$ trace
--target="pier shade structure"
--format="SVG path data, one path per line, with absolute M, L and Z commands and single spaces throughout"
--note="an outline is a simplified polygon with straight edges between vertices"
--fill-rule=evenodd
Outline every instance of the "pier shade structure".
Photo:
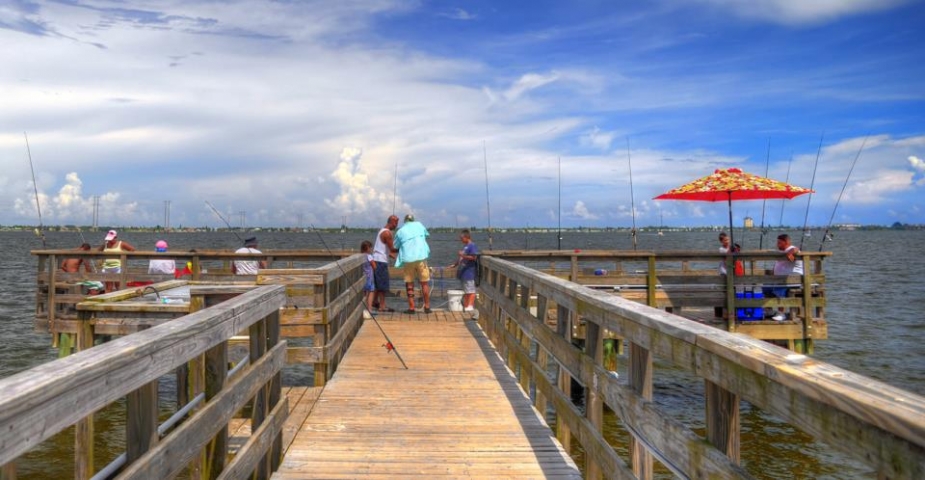
M 644 261 L 645 273 L 627 267 L 610 287 L 577 283 L 586 273 L 581 259 L 568 252 L 554 252 L 539 260 L 503 254 L 482 257 L 477 321 L 457 311 L 378 316 L 379 324 L 363 319 L 360 289 L 362 255 L 315 267 L 268 270 L 261 277 L 224 284 L 189 284 L 189 312 L 172 319 L 161 319 L 135 332 L 95 334 L 92 316 L 107 311 L 96 301 L 77 302 L 73 348 L 64 357 L 0 381 L 0 470 L 4 478 L 15 478 L 18 457 L 69 426 L 75 425 L 74 477 L 167 478 L 176 476 L 204 478 L 473 477 L 651 478 L 664 470 L 683 478 L 751 478 L 743 464 L 739 411 L 744 400 L 867 466 L 874 477 L 925 479 L 925 398 L 740 333 L 740 320 L 723 318 L 726 329 L 677 315 L 658 302 L 681 299 L 652 273 L 658 260 L 647 254 L 635 259 L 607 260 L 626 267 Z M 667 364 L 702 383 L 705 431 L 695 430 L 672 407 L 652 402 L 654 387 L 661 379 L 655 365 Z M 126 404 L 125 459 L 96 461 L 94 411 L 123 398 Z M 164 377 L 187 379 L 173 417 L 159 424 L 157 380 Z M 299 318 L 315 332 L 311 345 L 291 353 L 284 332 L 286 316 Z M 313 385 L 282 385 L 280 371 L 304 363 L 317 367 Z M 627 450 L 615 448 L 604 436 L 604 409 L 612 411 L 622 429 Z M 645 302 L 623 296 L 637 289 L 620 286 L 636 275 L 643 275 Z M 378 327 L 387 332 L 409 366 L 406 370 L 386 348 Z M 607 351 L 615 342 L 625 346 L 624 355 L 608 358 Z M 807 292 L 819 291 L 821 273 L 811 277 Z M 134 298 L 151 294 L 130 288 L 117 294 Z M 805 294 L 787 308 L 807 308 Z M 683 313 L 696 307 L 681 303 L 670 307 Z M 228 354 L 243 347 L 245 355 Z M 311 306 L 298 306 L 312 296 Z

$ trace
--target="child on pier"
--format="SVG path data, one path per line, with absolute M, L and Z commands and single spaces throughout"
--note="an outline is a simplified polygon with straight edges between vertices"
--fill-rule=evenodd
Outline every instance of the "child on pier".
M 365 277 L 364 292 L 367 310 L 370 315 L 373 311 L 376 292 L 374 281 L 374 272 L 376 267 L 376 263 L 373 259 L 372 252 L 372 242 L 364 240 L 361 244 L 360 248 L 361 252 L 366 255 L 366 261 L 363 265 L 362 269 Z

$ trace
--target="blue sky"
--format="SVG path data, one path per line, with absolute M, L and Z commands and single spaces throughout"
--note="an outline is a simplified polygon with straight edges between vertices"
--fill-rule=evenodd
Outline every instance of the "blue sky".
M 171 225 L 223 225 L 204 202 L 209 201 L 237 226 L 244 210 L 248 226 L 340 225 L 375 226 L 391 213 L 414 212 L 426 225 L 487 225 L 485 158 L 487 154 L 492 226 L 557 225 L 559 157 L 562 165 L 562 226 L 630 226 L 634 202 L 638 225 L 718 225 L 726 223 L 725 204 L 652 200 L 656 195 L 720 168 L 735 166 L 782 180 L 809 188 L 820 137 L 825 134 L 808 217 L 811 225 L 826 225 L 862 140 L 869 137 L 835 214 L 835 223 L 925 223 L 925 34 L 925 4 L 911 0 L 695 0 L 532 2 L 354 0 L 334 2 L 14 1 L 0 4 L 0 224 L 38 223 L 23 132 L 28 132 L 45 224 L 90 224 L 94 196 L 100 196 L 100 223 L 116 225 L 162 225 L 165 199 L 171 201 Z M 782 223 L 802 226 L 807 197 L 785 203 Z M 761 202 L 741 202 L 734 207 L 737 225 L 746 214 L 760 219 Z M 768 223 L 778 223 L 781 202 L 768 204 Z M 635 199 L 631 199 L 627 143 L 632 160 Z

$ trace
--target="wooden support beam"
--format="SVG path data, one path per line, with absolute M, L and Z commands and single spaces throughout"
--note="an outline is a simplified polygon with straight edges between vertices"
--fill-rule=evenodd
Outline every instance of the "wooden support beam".
M 126 444 L 127 463 L 131 464 L 157 445 L 158 441 L 157 427 L 158 423 L 157 392 L 158 382 L 155 380 L 135 390 L 127 395 Z
M 597 386 L 590 386 L 585 388 L 585 396 L 586 400 L 585 411 L 585 415 L 594 428 L 603 435 L 603 402 Z M 596 365 L 603 365 L 602 332 L 600 326 L 590 322 L 586 324 L 585 353 L 592 361 Z M 586 478 L 591 479 L 597 479 L 602 478 L 603 473 L 600 466 L 590 455 L 586 459 Z
M 653 395 L 653 360 L 649 350 L 630 342 L 630 351 L 628 371 L 630 387 L 645 400 L 651 400 Z M 630 443 L 630 454 L 633 471 L 638 479 L 647 480 L 653 478 L 653 459 L 651 455 L 634 435 Z
M 571 344 L 571 334 L 572 330 L 571 321 L 571 312 L 566 308 L 557 304 L 557 334 Z M 559 421 L 558 408 L 557 413 L 556 431 L 558 440 L 562 445 L 566 452 L 571 453 L 571 432 L 565 422 Z M 571 399 L 571 376 L 566 368 L 560 365 L 558 371 L 558 387 L 564 394 L 566 398 Z
M 739 406 L 740 402 L 738 396 L 726 390 L 709 380 L 705 380 L 706 414 L 707 440 L 713 445 L 728 456 L 736 464 L 740 463 L 740 449 Z
M 91 414 L 75 422 L 75 458 L 75 479 L 88 479 L 95 474 L 94 455 L 94 414 Z M 78 330 L 76 334 L 76 346 L 78 351 L 86 350 L 92 348 L 94 343 L 93 330 L 88 314 L 81 312 L 81 320 L 78 325 Z
M 228 360 L 227 349 L 227 343 L 223 342 L 208 350 L 205 354 L 205 395 L 207 403 L 221 393 L 226 381 Z M 204 449 L 201 460 L 202 466 L 202 479 L 207 480 L 216 479 L 225 466 L 226 453 L 228 449 L 228 429 L 226 424 L 221 428 Z

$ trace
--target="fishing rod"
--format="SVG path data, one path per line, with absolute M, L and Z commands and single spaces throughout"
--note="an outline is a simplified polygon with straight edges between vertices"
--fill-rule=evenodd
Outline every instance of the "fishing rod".
M 562 233 L 561 232 L 561 215 L 562 211 L 561 206 L 561 155 L 558 159 L 558 210 L 557 219 L 558 223 L 557 238 L 557 249 L 561 250 Z
M 37 189 L 37 185 L 35 177 L 33 161 L 32 162 L 31 152 L 26 131 L 24 135 L 32 177 L 38 215 L 39 221 L 39 228 L 35 232 L 41 239 L 43 248 L 46 248 L 46 239 L 43 230 L 43 224 L 40 205 L 40 201 Z
M 489 180 L 488 174 L 487 153 L 487 149 L 485 141 L 483 139 L 483 147 L 484 169 L 485 174 L 486 196 L 487 217 L 488 225 L 488 242 L 489 250 L 492 250 L 492 241 L 493 243 L 492 232 L 490 210 Z
M 631 199 L 632 228 L 631 233 L 633 244 L 633 250 L 637 250 L 637 234 L 636 227 L 635 208 L 634 193 L 632 175 L 632 168 L 630 151 L 629 140 L 626 136 L 627 155 L 628 159 Z
M 244 240 L 236 233 L 229 223 L 221 214 L 210 202 L 206 200 L 205 202 L 216 215 L 223 221 L 230 231 L 234 234 L 239 241 L 243 243 Z
M 793 152 L 791 152 L 790 158 L 788 162 L 788 167 L 785 182 L 789 184 L 789 180 L 792 164 L 793 156 Z M 781 206 L 779 220 L 778 224 L 781 228 L 783 225 L 782 221 L 785 203 L 787 199 L 781 199 Z
M 408 370 L 408 367 L 402 358 L 398 350 L 394 345 L 376 318 L 370 310 L 365 301 L 362 301 L 361 303 L 365 312 L 369 315 L 383 336 L 386 342 L 387 343 L 382 346 L 386 348 L 387 352 L 394 352 L 404 368 Z M 310 224 L 311 228 L 317 235 L 322 245 L 329 255 L 333 256 L 333 253 L 324 240 L 319 230 L 315 228 L 313 224 Z M 342 274 L 346 277 L 347 273 L 344 269 L 339 260 L 335 261 L 335 262 Z M 349 288 L 355 294 L 359 294 L 362 299 L 362 292 L 356 289 L 355 285 L 350 285 Z
M 834 219 L 835 214 L 846 188 L 852 173 L 863 150 L 869 137 L 869 133 L 864 139 L 849 170 L 842 188 L 832 212 L 831 216 L 822 239 L 819 246 L 819 252 L 822 252 L 824 244 L 829 235 L 830 228 Z
M 767 199 L 763 199 L 762 204 L 760 232 L 759 243 L 759 250 L 763 250 L 763 239 L 767 232 L 767 230 L 765 227 L 765 221 L 766 203 Z M 769 136 L 768 141 L 766 160 L 765 178 L 767 178 L 769 173 L 769 166 L 770 156 L 771 142 Z
M 814 166 L 811 183 L 809 189 L 813 190 L 818 165 L 825 132 L 823 131 L 821 135 Z M 803 244 L 807 231 L 808 215 L 813 194 L 811 192 L 808 197 L 807 205 L 804 219 L 803 230 L 803 234 L 801 238 L 799 249 L 802 250 Z

